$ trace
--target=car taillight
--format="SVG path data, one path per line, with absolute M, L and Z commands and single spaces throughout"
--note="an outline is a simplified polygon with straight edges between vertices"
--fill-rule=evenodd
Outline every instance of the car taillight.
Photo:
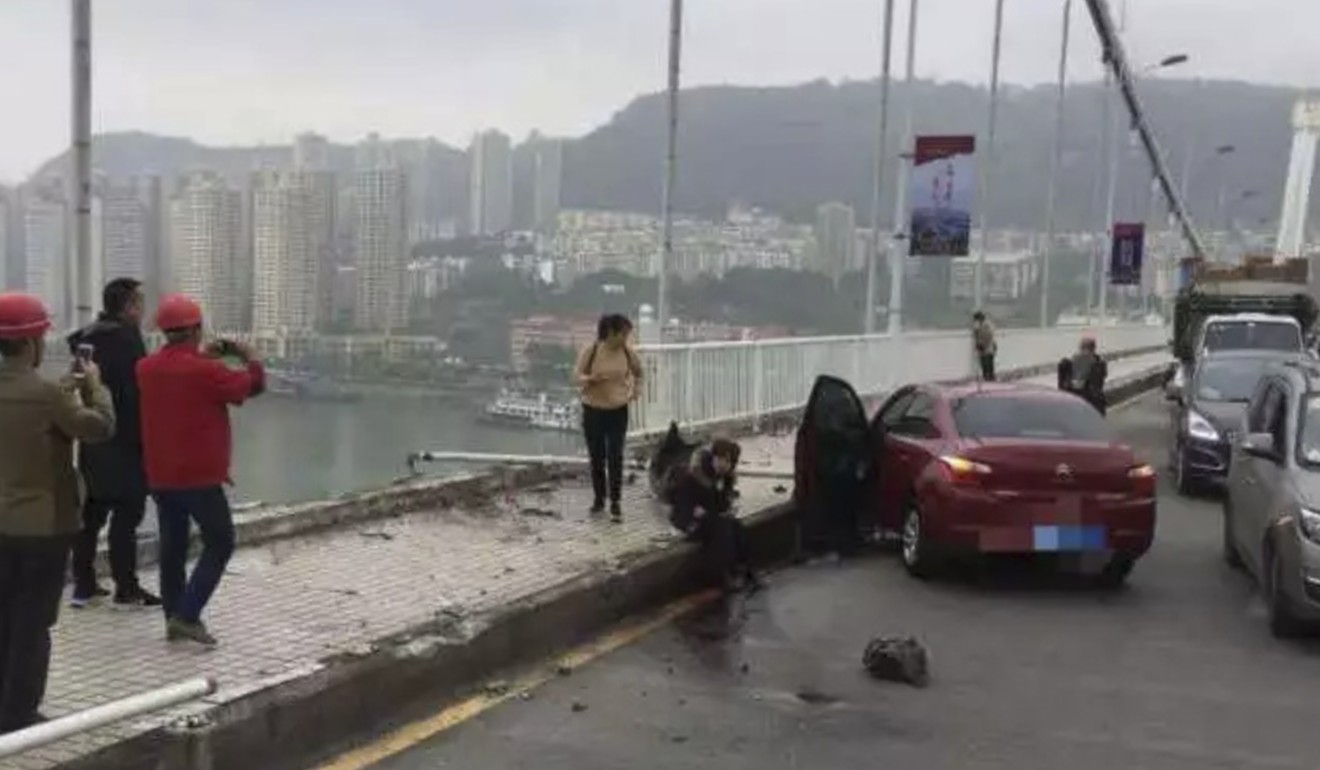
M 1153 494 L 1156 486 L 1156 472 L 1154 468 L 1148 464 L 1143 464 L 1129 469 L 1128 474 L 1128 478 L 1132 481 L 1134 486 L 1139 492 Z
M 946 478 L 957 483 L 974 483 L 991 474 L 992 470 L 989 466 L 954 455 L 939 456 L 940 464 Z

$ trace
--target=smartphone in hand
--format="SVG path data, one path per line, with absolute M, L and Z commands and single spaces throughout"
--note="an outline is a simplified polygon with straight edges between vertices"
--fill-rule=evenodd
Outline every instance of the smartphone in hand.
M 82 377 L 86 372 L 88 365 L 92 363 L 95 350 L 93 345 L 86 343 L 82 343 L 77 346 L 73 366 L 73 372 L 76 377 Z

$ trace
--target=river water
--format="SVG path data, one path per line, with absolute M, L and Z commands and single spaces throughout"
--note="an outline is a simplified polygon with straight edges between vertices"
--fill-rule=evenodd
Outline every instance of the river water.
M 407 473 L 406 455 L 419 450 L 536 454 L 579 454 L 584 452 L 581 435 L 482 423 L 480 403 L 373 393 L 354 403 L 316 402 L 266 396 L 233 410 L 234 422 L 233 496 L 237 501 L 274 503 L 314 500 L 383 485 Z M 427 466 L 427 473 L 452 473 L 480 466 Z

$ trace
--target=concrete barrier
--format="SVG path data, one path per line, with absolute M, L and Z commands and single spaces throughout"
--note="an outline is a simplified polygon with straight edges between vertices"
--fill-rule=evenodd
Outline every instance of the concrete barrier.
M 189 710 L 184 716 L 61 767 L 67 770 L 211 770 L 306 767 L 317 758 L 345 748 L 345 736 L 360 736 L 389 726 L 411 710 L 469 692 L 503 669 L 534 662 L 582 641 L 619 620 L 694 591 L 700 574 L 695 546 L 681 543 L 637 555 L 614 569 L 602 568 L 481 616 L 439 616 L 402 633 L 380 639 L 355 654 L 326 659 L 303 670 L 256 682 Z M 427 482 L 355 497 L 308 521 L 322 527 L 405 513 L 410 507 L 455 504 L 456 496 L 500 489 L 502 484 L 485 474 L 455 482 Z M 753 558 L 761 565 L 781 564 L 794 550 L 794 519 L 787 503 L 756 512 L 746 519 Z M 1115 404 L 1159 385 L 1167 368 L 1162 366 L 1114 381 L 1107 390 Z M 284 537 L 300 525 L 283 523 L 248 532 L 248 537 Z M 510 480 L 534 478 L 515 474 Z

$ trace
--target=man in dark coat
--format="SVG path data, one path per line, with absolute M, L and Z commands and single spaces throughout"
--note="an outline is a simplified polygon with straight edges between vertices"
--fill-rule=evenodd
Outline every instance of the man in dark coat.
M 1084 337 L 1079 346 L 1078 352 L 1070 358 L 1061 361 L 1058 370 L 1059 387 L 1075 394 L 1087 401 L 1103 415 L 1107 413 L 1107 402 L 1105 391 L 1108 371 L 1106 361 L 1098 354 L 1096 340 L 1091 337 Z
M 732 511 L 733 503 L 737 496 L 735 470 L 741 451 L 738 443 L 725 439 L 716 439 L 710 445 L 694 450 L 688 463 L 674 467 L 667 477 L 661 497 L 671 508 L 670 522 L 690 539 L 702 545 L 706 566 L 712 577 L 726 592 L 734 591 L 741 579 L 743 587 L 754 591 L 760 584 L 751 566 L 743 527 Z
M 75 356 L 82 345 L 90 346 L 92 356 L 112 397 L 119 428 L 112 440 L 103 444 L 82 444 L 79 448 L 79 467 L 87 491 L 82 513 L 83 526 L 73 549 L 74 588 L 71 605 L 78 609 L 110 594 L 98 584 L 95 572 L 95 559 L 100 532 L 109 523 L 109 560 L 115 588 L 113 600 L 117 606 L 159 606 L 161 600 L 141 587 L 137 574 L 137 532 L 144 515 L 147 494 L 135 366 L 147 353 L 140 328 L 144 302 L 140 281 L 119 277 L 103 289 L 103 311 L 93 324 L 70 335 L 67 342 Z

